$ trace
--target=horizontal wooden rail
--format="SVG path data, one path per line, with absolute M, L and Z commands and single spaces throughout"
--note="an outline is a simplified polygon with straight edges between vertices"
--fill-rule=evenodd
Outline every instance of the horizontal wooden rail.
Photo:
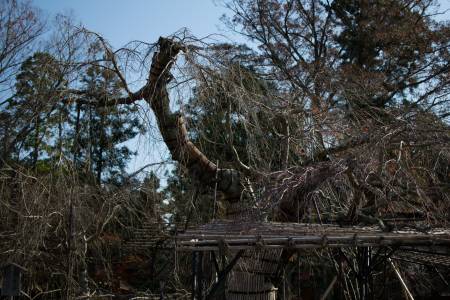
M 236 250 L 258 248 L 272 249 L 283 248 L 299 249 L 304 248 L 341 247 L 360 246 L 358 247 L 396 246 L 450 246 L 450 229 L 444 228 L 433 229 L 426 232 L 419 231 L 412 229 L 385 232 L 376 227 L 341 227 L 333 225 L 286 223 L 265 223 L 243 224 L 222 221 L 204 225 L 196 229 L 190 230 L 176 236 L 178 250 L 212 251 L 225 246 L 231 250 Z

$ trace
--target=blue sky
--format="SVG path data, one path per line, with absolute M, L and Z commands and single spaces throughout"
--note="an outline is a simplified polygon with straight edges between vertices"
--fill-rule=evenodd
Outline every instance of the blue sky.
M 200 37 L 215 33 L 232 35 L 228 32 L 224 32 L 224 27 L 220 21 L 220 16 L 227 12 L 220 1 L 209 0 L 85 0 L 34 0 L 34 4 L 48 13 L 53 14 L 61 12 L 66 13 L 73 12 L 74 16 L 90 29 L 102 34 L 116 47 L 121 46 L 131 40 L 142 40 L 150 42 L 156 41 L 159 36 L 167 36 L 184 27 L 188 27 L 195 36 Z M 450 0 L 438 0 L 442 10 L 450 10 Z M 450 11 L 444 16 L 448 21 L 450 17 Z
M 200 37 L 219 32 L 218 27 L 221 23 L 219 18 L 226 11 L 222 5 L 216 4 L 211 0 L 130 0 L 126 1 L 120 0 L 34 0 L 35 5 L 52 15 L 59 12 L 66 13 L 71 13 L 88 28 L 101 34 L 108 39 L 113 46 L 119 47 L 132 40 L 141 40 L 149 42 L 155 42 L 159 36 L 167 36 L 184 27 L 188 27 L 195 36 Z

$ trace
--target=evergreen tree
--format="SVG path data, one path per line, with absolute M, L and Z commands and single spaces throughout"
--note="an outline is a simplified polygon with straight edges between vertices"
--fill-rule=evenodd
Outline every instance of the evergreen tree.
M 437 90 L 442 89 L 442 83 L 439 79 L 440 75 L 449 71 L 448 58 L 448 47 L 445 46 L 448 41 L 448 26 L 435 22 L 426 12 L 433 3 L 428 0 L 412 1 L 398 0 L 384 1 L 362 0 L 336 0 L 328 8 L 333 12 L 333 16 L 338 32 L 335 38 L 341 54 L 344 86 L 353 89 L 352 80 L 369 81 L 372 85 L 364 91 L 359 91 L 364 97 L 359 96 L 356 102 L 353 96 L 348 99 L 351 105 L 361 106 L 384 107 L 390 104 L 400 103 L 417 102 L 415 91 L 426 90 L 427 86 L 421 86 L 423 82 L 427 82 Z M 432 64 L 434 68 L 427 68 Z
M 72 155 L 76 166 L 84 168 L 90 174 L 97 183 L 105 182 L 119 184 L 123 179 L 119 176 L 124 173 L 127 163 L 134 153 L 124 143 L 135 137 L 138 133 L 143 131 L 143 127 L 136 113 L 136 107 L 124 106 L 105 107 L 88 104 L 83 105 L 79 103 L 72 114 L 72 123 L 73 129 L 72 134 L 73 142 Z M 81 83 L 86 96 L 82 99 L 91 104 L 103 98 L 116 97 L 122 93 L 122 87 L 115 73 L 101 66 L 91 66 L 87 70 L 82 79 Z
M 4 122 L 7 119 L 9 126 L 7 134 L 10 138 L 6 143 L 10 142 L 11 148 L 3 151 L 11 150 L 16 159 L 24 158 L 26 162 L 35 167 L 39 160 L 43 161 L 53 157 L 58 147 L 61 151 L 61 142 L 58 138 L 58 135 L 61 140 L 62 129 L 65 118 L 61 115 L 67 115 L 67 112 L 60 100 L 59 92 L 65 88 L 67 83 L 60 70 L 60 66 L 52 55 L 42 52 L 37 52 L 23 63 L 17 76 L 15 88 L 16 92 L 14 96 L 10 98 L 4 112 L 5 116 Z

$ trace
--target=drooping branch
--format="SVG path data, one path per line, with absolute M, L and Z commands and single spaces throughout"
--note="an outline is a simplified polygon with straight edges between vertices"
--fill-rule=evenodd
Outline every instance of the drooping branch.
M 98 94 L 83 90 L 78 90 L 74 89 L 70 90 L 65 90 L 64 92 L 69 94 L 81 96 L 87 96 L 92 100 L 80 98 L 75 100 L 78 104 L 85 105 L 90 105 L 98 107 L 104 107 L 120 105 L 127 104 L 132 104 L 144 98 L 144 92 L 146 91 L 148 84 L 137 91 L 128 95 L 122 97 L 116 98 L 108 98 L 101 94 Z M 73 101 L 73 99 L 64 99 L 63 102 L 66 103 Z
M 187 49 L 180 44 L 168 39 L 160 38 L 158 43 L 159 47 L 159 51 L 154 54 L 147 85 L 143 88 L 143 97 L 149 104 L 155 114 L 160 132 L 173 158 L 187 168 L 190 173 L 202 183 L 213 186 L 217 177 L 217 189 L 225 194 L 225 199 L 231 202 L 235 202 L 239 200 L 243 191 L 243 188 L 240 181 L 240 172 L 232 169 L 220 169 L 212 162 L 193 144 L 188 135 L 183 114 L 170 111 L 170 101 L 167 86 L 170 76 L 169 72 L 176 58 L 177 54 Z
M 278 221 L 287 222 L 299 222 L 303 216 L 308 205 L 307 200 L 311 193 L 327 180 L 343 172 L 352 167 L 355 162 L 353 158 L 350 157 L 336 162 L 320 162 L 308 167 L 297 167 L 273 173 L 270 178 L 272 186 L 266 192 L 265 197 L 270 201 L 275 203 L 275 210 L 274 219 Z

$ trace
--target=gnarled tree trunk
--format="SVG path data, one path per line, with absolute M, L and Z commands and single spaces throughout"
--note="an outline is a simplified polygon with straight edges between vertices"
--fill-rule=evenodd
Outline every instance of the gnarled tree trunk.
M 243 197 L 244 189 L 241 183 L 241 174 L 237 170 L 229 169 L 220 169 L 205 156 L 189 139 L 183 115 L 171 112 L 169 106 L 170 102 L 166 86 L 170 68 L 177 54 L 183 50 L 182 46 L 164 38 L 159 39 L 159 51 L 154 54 L 147 87 L 144 94 L 144 98 L 150 105 L 156 116 L 159 128 L 163 138 L 171 153 L 173 159 L 183 164 L 194 177 L 201 182 L 213 186 L 217 184 L 217 189 L 223 193 L 225 201 L 229 202 L 227 206 L 227 217 L 245 222 L 245 208 L 240 201 Z M 271 300 L 275 299 L 275 288 L 269 279 L 269 274 L 274 274 L 277 268 L 277 261 L 281 251 L 253 251 L 244 255 L 236 265 L 229 277 L 227 284 L 227 300 L 252 299 Z
M 143 98 L 148 102 L 155 114 L 160 132 L 173 158 L 185 167 L 194 178 L 204 184 L 216 187 L 224 195 L 223 200 L 227 202 L 227 218 L 243 222 L 249 221 L 253 214 L 247 214 L 251 207 L 245 207 L 245 190 L 241 181 L 244 176 L 238 170 L 230 169 L 222 169 L 208 159 L 189 139 L 183 115 L 170 110 L 170 101 L 167 86 L 170 76 L 169 72 L 178 54 L 185 50 L 184 46 L 169 39 L 159 38 L 159 51 L 154 54 L 147 84 L 137 92 L 126 97 L 102 105 L 117 104 L 127 104 Z M 227 299 L 233 300 L 248 299 L 271 300 L 276 298 L 276 289 L 272 281 L 272 276 L 276 274 L 282 254 L 280 250 L 255 250 L 246 253 L 235 266 L 227 281 Z M 299 206 L 294 204 L 302 199 L 311 191 L 330 176 L 334 175 L 342 169 L 330 166 L 307 171 L 303 181 L 297 185 L 299 194 L 294 197 L 289 197 L 279 202 L 279 219 L 283 221 L 297 221 L 299 212 L 294 209 Z

